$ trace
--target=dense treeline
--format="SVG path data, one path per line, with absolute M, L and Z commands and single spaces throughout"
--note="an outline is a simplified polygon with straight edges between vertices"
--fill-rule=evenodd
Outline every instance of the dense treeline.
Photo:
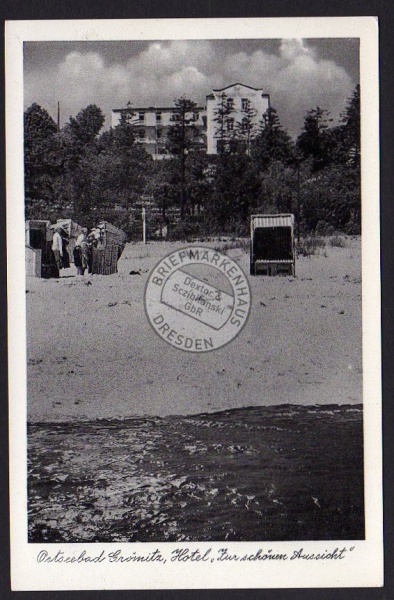
M 250 214 L 257 212 L 294 212 L 300 233 L 316 232 L 322 234 L 338 231 L 351 234 L 361 233 L 360 156 L 360 95 L 358 85 L 345 107 L 339 124 L 333 126 L 328 113 L 319 107 L 309 110 L 305 116 L 303 130 L 294 142 L 281 124 L 276 110 L 269 107 L 258 127 L 254 123 L 254 111 L 246 105 L 239 123 L 231 117 L 232 107 L 224 97 L 218 105 L 214 119 L 219 151 L 216 156 L 207 156 L 203 150 L 201 134 L 195 126 L 197 104 L 186 98 L 176 99 L 174 106 L 174 121 L 164 142 L 172 157 L 155 162 L 139 142 L 139 124 L 131 108 L 126 109 L 116 128 L 103 131 L 104 115 L 98 106 L 90 105 L 82 110 L 60 130 L 45 109 L 34 103 L 25 111 L 24 120 L 26 218 L 40 218 L 54 220 L 61 217 L 70 217 L 89 226 L 105 217 L 125 229 L 131 237 L 140 234 L 140 208 L 143 201 L 153 204 L 158 208 L 148 222 L 150 235 L 165 225 L 173 238 L 183 238 L 201 235 L 242 235 L 247 234 Z

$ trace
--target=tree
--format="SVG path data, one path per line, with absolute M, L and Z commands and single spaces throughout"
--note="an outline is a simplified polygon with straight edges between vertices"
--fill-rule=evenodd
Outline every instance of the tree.
M 34 102 L 24 113 L 24 168 L 26 213 L 28 217 L 35 217 L 37 209 L 44 210 L 54 201 L 53 183 L 60 170 L 59 154 L 59 143 L 57 133 L 57 126 L 46 110 Z
M 306 227 L 310 231 L 319 230 L 323 233 L 329 229 L 351 234 L 359 234 L 361 230 L 361 201 L 360 174 L 358 169 L 350 169 L 338 164 L 334 164 L 321 170 L 312 177 L 303 181 L 302 186 L 303 208 L 303 220 Z
M 59 135 L 63 173 L 61 180 L 60 194 L 65 194 L 67 198 L 67 203 L 73 205 L 74 217 L 83 218 L 90 213 L 94 203 L 94 199 L 92 187 L 92 173 L 90 159 L 98 153 L 98 135 L 104 123 L 105 118 L 100 108 L 95 105 L 90 105 L 80 111 L 75 118 L 71 116 Z
M 277 213 L 286 213 L 291 212 L 297 214 L 297 202 L 298 200 L 297 187 L 294 180 L 294 173 L 292 169 L 286 166 L 280 161 L 272 161 L 267 169 L 263 173 L 261 179 L 261 200 L 257 208 L 258 212 Z
M 229 150 L 230 145 L 230 141 L 234 139 L 235 135 L 235 127 L 234 129 L 235 122 L 233 116 L 234 111 L 235 111 L 232 99 L 227 96 L 224 92 L 221 93 L 214 109 L 214 115 L 213 120 L 215 129 L 213 137 L 217 140 L 217 153 L 220 155 Z
M 247 98 L 241 110 L 241 121 L 236 123 L 236 139 L 242 142 L 241 146 L 244 146 L 247 154 L 250 155 L 251 149 L 251 145 L 252 141 L 256 135 L 256 126 L 255 119 L 257 112 L 251 105 L 250 101 Z
M 195 124 L 199 115 L 197 108 L 197 103 L 183 96 L 174 101 L 174 107 L 170 119 L 173 124 L 168 128 L 166 144 L 168 149 L 172 155 L 178 156 L 182 156 L 198 144 L 199 127 Z
M 291 138 L 281 124 L 277 111 L 273 107 L 269 107 L 263 115 L 260 125 L 260 130 L 252 144 L 252 156 L 259 164 L 264 172 L 273 162 L 279 162 L 284 165 L 288 165 L 292 163 L 294 158 L 294 145 Z
M 147 156 L 146 152 L 140 145 L 136 144 L 138 136 L 138 132 L 140 128 L 137 124 L 139 120 L 131 118 L 122 114 L 119 123 L 108 131 L 102 133 L 97 142 L 97 147 L 99 152 L 106 152 L 120 154 L 131 159 L 138 157 L 142 158 Z
M 341 116 L 341 124 L 335 129 L 336 141 L 336 148 L 335 157 L 337 162 L 353 167 L 359 167 L 361 158 L 360 129 L 360 86 L 357 85 L 352 95 L 349 99 L 344 112 Z
M 171 117 L 174 124 L 169 128 L 167 135 L 167 147 L 171 154 L 178 158 L 180 163 L 180 202 L 181 220 L 185 215 L 186 194 L 185 193 L 185 159 L 188 152 L 196 147 L 200 145 L 198 138 L 200 132 L 195 123 L 198 117 L 197 104 L 186 97 L 182 96 L 174 101 L 175 105 Z
M 152 161 L 149 167 L 149 177 L 146 178 L 144 190 L 144 194 L 152 198 L 155 205 L 160 209 L 161 215 L 159 226 L 161 229 L 165 226 L 169 225 L 168 211 L 175 206 L 178 208 L 179 198 L 179 170 L 175 160 Z
M 100 108 L 95 105 L 88 105 L 85 109 L 81 110 L 75 118 L 70 117 L 68 127 L 72 135 L 82 144 L 90 144 L 95 140 L 103 126 L 105 121 L 105 118 Z
M 100 108 L 94 105 L 90 105 L 79 112 L 75 118 L 70 116 L 69 121 L 64 127 L 61 132 L 61 138 L 65 167 L 71 171 L 76 169 L 81 159 L 91 151 L 96 149 L 94 147 L 98 139 L 98 135 L 104 123 L 105 118 Z
M 140 122 L 136 112 L 134 111 L 130 102 L 128 102 L 126 108 L 122 110 L 121 109 L 120 123 L 118 124 L 124 124 L 135 125 Z
M 92 150 L 81 160 L 80 165 L 83 172 L 89 174 L 91 191 L 96 209 L 110 210 L 115 203 L 125 206 L 127 214 L 135 200 L 143 191 L 146 183 L 147 173 L 147 166 L 153 161 L 143 147 L 135 143 L 134 125 L 126 119 L 122 119 L 115 128 L 105 132 L 99 137 Z
M 207 175 L 208 163 L 208 159 L 206 154 L 201 152 L 190 152 L 186 158 L 186 179 L 185 181 L 188 192 L 188 197 L 191 215 L 200 214 L 205 204 L 206 199 L 210 192 L 210 187 Z
M 44 140 L 53 134 L 57 132 L 57 126 L 52 118 L 46 110 L 36 103 L 34 103 L 24 112 L 24 127 L 25 139 L 24 137 L 25 150 L 31 144 L 38 140 Z
M 206 206 L 207 218 L 210 222 L 213 233 L 220 234 L 225 232 L 237 235 L 247 235 L 249 217 L 255 208 L 261 196 L 261 182 L 259 173 L 254 162 L 243 149 L 232 152 L 227 152 L 216 157 L 216 170 L 211 186 L 212 190 L 210 195 L 206 197 Z
M 303 129 L 297 140 L 297 146 L 306 159 L 310 157 L 313 159 L 313 170 L 317 171 L 328 165 L 332 161 L 333 143 L 333 139 L 328 128 L 328 123 L 333 122 L 328 113 L 329 112 L 318 107 L 308 111 L 305 117 Z

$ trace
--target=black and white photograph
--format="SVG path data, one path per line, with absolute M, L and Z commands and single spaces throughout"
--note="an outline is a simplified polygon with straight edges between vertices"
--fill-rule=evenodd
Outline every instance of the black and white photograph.
M 248 574 L 250 587 L 282 587 L 286 572 L 286 587 L 301 587 L 382 585 L 379 281 L 377 31 L 373 18 L 317 19 L 303 26 L 279 18 L 277 27 L 258 19 L 216 22 L 154 23 L 54 23 L 51 31 L 42 23 L 9 23 L 7 78 L 7 158 L 13 150 L 8 189 L 8 230 L 10 298 L 10 387 L 11 479 L 12 553 L 22 546 L 29 550 L 26 564 L 12 562 L 14 590 L 176 587 L 198 587 L 204 574 L 206 587 L 238 587 L 241 568 Z

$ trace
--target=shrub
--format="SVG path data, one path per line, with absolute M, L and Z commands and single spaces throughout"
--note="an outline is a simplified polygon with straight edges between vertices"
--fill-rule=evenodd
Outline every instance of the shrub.
M 316 235 L 321 236 L 329 236 L 334 234 L 335 230 L 334 226 L 330 224 L 325 221 L 319 221 L 316 226 Z
M 308 236 L 310 237 L 303 238 L 298 242 L 296 248 L 298 255 L 307 256 L 315 255 L 320 253 L 320 249 L 325 247 L 326 243 L 324 239 L 320 237 L 316 236 Z
M 250 240 L 243 238 L 244 239 L 239 239 L 228 241 L 230 242 L 225 242 L 221 245 L 216 245 L 213 250 L 226 254 L 229 250 L 236 249 L 242 249 L 244 252 L 249 253 L 250 247 Z
M 329 237 L 328 244 L 332 247 L 337 247 L 344 248 L 348 247 L 348 243 L 346 239 L 342 236 L 337 235 L 330 238 Z
M 188 222 L 180 222 L 173 226 L 169 228 L 168 239 L 171 241 L 191 241 L 194 239 L 199 237 L 201 233 L 201 226 L 199 222 Z

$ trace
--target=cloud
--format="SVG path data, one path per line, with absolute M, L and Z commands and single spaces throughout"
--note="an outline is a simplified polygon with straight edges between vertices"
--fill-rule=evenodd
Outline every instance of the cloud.
M 302 126 L 304 117 L 307 111 L 318 106 L 329 110 L 333 118 L 337 120 L 356 84 L 344 69 L 333 62 L 319 58 L 314 50 L 309 48 L 300 40 L 283 40 L 278 54 L 270 54 L 261 51 L 257 51 L 250 55 L 240 54 L 227 58 L 224 64 L 225 73 L 230 80 L 236 79 L 255 87 L 263 87 L 264 91 L 270 94 L 271 103 L 278 111 L 282 123 L 289 131 L 294 136 L 298 134 Z
M 205 104 L 205 97 L 213 89 L 239 82 L 255 87 L 260 87 L 271 96 L 271 104 L 278 110 L 282 123 L 293 136 L 299 133 L 307 110 L 319 106 L 329 110 L 335 120 L 342 111 L 356 83 L 344 69 L 333 61 L 320 56 L 316 48 L 310 48 L 305 41 L 297 39 L 282 40 L 277 52 L 260 49 L 252 51 L 236 51 L 235 46 L 229 42 L 227 48 L 212 41 L 177 41 L 151 42 L 137 54 L 133 54 L 131 45 L 129 56 L 122 61 L 110 61 L 103 50 L 70 52 L 57 64 L 51 66 L 42 61 L 40 70 L 36 68 L 26 72 L 25 81 L 25 107 L 36 101 L 54 115 L 59 100 L 63 122 L 91 103 L 98 105 L 106 116 L 106 125 L 110 125 L 111 109 L 125 106 L 129 100 L 133 106 L 155 106 L 172 105 L 175 98 L 186 95 L 200 104 Z
M 299 38 L 293 38 L 289 39 L 282 39 L 280 47 L 280 54 L 282 58 L 291 62 L 292 61 L 301 56 L 306 56 L 315 57 L 316 53 L 314 49 L 309 48 L 305 46 L 303 40 Z

